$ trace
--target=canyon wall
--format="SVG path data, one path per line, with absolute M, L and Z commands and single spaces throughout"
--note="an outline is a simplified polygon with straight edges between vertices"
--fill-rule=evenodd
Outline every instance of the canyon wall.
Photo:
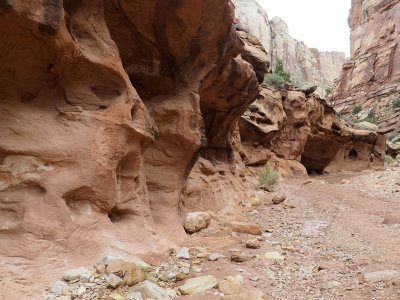
M 329 99 L 337 110 L 342 114 L 350 114 L 355 106 L 362 106 L 362 114 L 364 118 L 372 107 L 379 124 L 379 130 L 387 135 L 390 140 L 400 135 L 400 107 L 393 107 L 393 103 L 400 98 L 400 3 L 396 0 L 381 0 L 367 1 L 353 0 L 349 18 L 349 25 L 351 29 L 351 58 L 344 64 L 341 76 Z
M 285 176 L 302 176 L 312 173 L 332 172 L 341 170 L 358 171 L 369 168 L 381 166 L 384 159 L 385 140 L 383 135 L 374 132 L 362 130 L 354 130 L 347 127 L 333 108 L 315 94 L 308 94 L 302 91 L 280 91 L 269 88 L 262 88 L 260 95 L 242 117 L 239 124 L 241 140 L 240 154 L 246 166 L 250 168 L 268 164 Z
M 216 210 L 233 206 L 253 192 L 257 185 L 257 173 L 267 163 L 274 164 L 285 176 L 304 175 L 308 172 L 322 172 L 334 161 L 341 168 L 348 168 L 340 161 L 357 152 L 350 157 L 365 167 L 381 163 L 382 150 L 379 141 L 380 134 L 353 132 L 340 124 L 334 111 L 315 95 L 300 91 L 275 91 L 259 87 L 262 76 L 269 68 L 268 53 L 259 40 L 234 26 L 234 7 L 229 0 L 181 1 L 177 2 L 112 0 L 87 2 L 68 0 L 27 2 L 15 0 L 0 4 L 0 31 L 4 37 L 0 46 L 0 269 L 10 269 L 22 278 L 33 277 L 37 280 L 46 280 L 75 265 L 88 265 L 107 255 L 157 255 L 164 253 L 185 235 L 182 222 L 187 212 L 195 210 Z M 255 122 L 264 135 L 258 136 L 251 130 L 252 115 L 260 104 L 265 110 Z M 262 160 L 255 163 L 251 156 L 262 155 Z M 330 155 L 318 153 L 320 144 Z M 333 151 L 325 148 L 332 143 L 336 146 Z M 272 133 L 262 125 L 275 127 Z
M 340 72 L 345 59 L 345 54 L 338 52 L 320 52 L 316 49 L 307 47 L 303 42 L 297 40 L 290 36 L 288 28 L 286 24 L 281 18 L 275 17 L 271 20 L 269 20 L 267 13 L 255 0 L 233 0 L 235 7 L 235 11 L 237 27 L 241 30 L 251 34 L 258 38 L 269 55 L 272 69 L 274 69 L 279 58 L 283 61 L 284 69 L 291 74 L 292 80 L 295 85 L 302 87 L 315 85 L 318 87 L 316 92 L 320 97 L 324 98 L 326 94 L 324 89 L 332 87 L 334 80 L 340 76 Z

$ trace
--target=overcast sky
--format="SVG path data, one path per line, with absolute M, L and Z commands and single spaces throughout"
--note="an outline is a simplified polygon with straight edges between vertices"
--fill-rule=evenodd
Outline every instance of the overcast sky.
M 290 35 L 298 40 L 303 41 L 310 48 L 316 48 L 321 51 L 340 51 L 346 53 L 346 56 L 349 56 L 350 48 L 350 32 L 347 21 L 351 4 L 351 0 L 257 0 L 266 10 L 270 20 L 275 16 L 281 17 L 288 25 Z

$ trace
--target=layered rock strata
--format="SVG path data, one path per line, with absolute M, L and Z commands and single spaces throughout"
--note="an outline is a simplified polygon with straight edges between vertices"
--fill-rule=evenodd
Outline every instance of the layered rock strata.
M 382 165 L 385 151 L 385 140 L 383 135 L 368 131 L 351 129 L 346 126 L 333 108 L 315 94 L 306 94 L 300 91 L 281 91 L 263 87 L 260 97 L 253 103 L 242 117 L 239 125 L 242 145 L 241 155 L 245 164 L 250 167 L 262 166 L 267 163 L 271 165 L 282 174 L 288 176 L 296 176 L 314 172 L 319 173 L 326 171 L 349 170 L 355 171 Z
M 52 278 L 63 269 L 94 262 L 105 254 L 130 256 L 136 254 L 146 255 L 163 253 L 185 233 L 182 224 L 186 212 L 197 210 L 216 210 L 238 202 L 254 190 L 257 183 L 256 173 L 248 168 L 241 142 L 248 143 L 247 137 L 239 132 L 238 122 L 256 97 L 263 97 L 268 101 L 287 97 L 296 102 L 315 97 L 293 92 L 260 92 L 257 79 L 269 66 L 264 50 L 257 40 L 235 31 L 233 4 L 226 0 L 182 1 L 178 2 L 109 0 L 103 1 L 39 1 L 34 4 L 16 0 L 0 4 L 0 22 L 3 39 L 0 45 L 0 237 L 0 269 L 12 267 L 14 277 L 23 278 L 40 274 L 35 280 Z M 323 133 L 311 132 L 311 149 L 321 134 L 326 143 L 335 136 L 335 128 L 328 122 L 335 114 L 331 112 L 323 122 L 302 120 Z M 296 136 L 291 135 L 300 125 L 296 111 L 293 124 L 280 121 L 281 142 L 274 141 L 276 152 L 280 143 L 296 149 Z M 311 151 L 301 159 L 302 147 L 287 156 L 287 161 L 297 159 L 298 169 L 302 161 L 310 171 L 313 164 L 319 164 L 319 153 Z M 372 151 L 373 136 L 365 151 Z M 276 111 L 271 108 L 269 118 L 275 118 Z M 359 135 L 346 134 L 356 141 Z
M 362 115 L 366 116 L 372 107 L 378 120 L 380 130 L 391 140 L 400 134 L 400 108 L 393 107 L 393 103 L 400 98 L 400 4 L 398 0 L 353 1 L 349 19 L 349 25 L 351 29 L 351 58 L 344 64 L 340 79 L 332 92 L 331 100 L 335 108 L 342 114 L 350 114 L 356 105 L 362 107 Z
M 285 70 L 290 73 L 295 85 L 303 87 L 309 85 L 317 85 L 317 92 L 323 99 L 326 94 L 325 89 L 332 87 L 334 80 L 340 76 L 340 72 L 345 59 L 345 54 L 340 52 L 320 52 L 316 49 L 307 47 L 303 42 L 297 40 L 290 36 L 288 26 L 281 18 L 275 17 L 270 21 L 264 8 L 259 5 L 256 0 L 232 0 L 235 5 L 236 27 L 241 30 L 255 36 L 260 42 L 268 54 L 272 69 L 274 69 L 278 59 L 282 59 Z
M 127 255 L 165 251 L 169 246 L 165 238 L 185 235 L 179 213 L 191 209 L 188 202 L 184 202 L 184 190 L 188 176 L 200 153 L 232 163 L 232 135 L 239 119 L 258 92 L 256 76 L 251 66 L 239 56 L 244 46 L 233 27 L 234 11 L 230 1 L 183 1 L 173 4 L 164 2 L 96 1 L 87 2 L 67 1 L 40 1 L 33 5 L 17 1 L 2 3 L 0 21 L 4 38 L 0 46 L 1 59 L 0 146 L 0 203 L 1 225 L 0 254 L 4 262 L 29 268 L 24 276 L 39 272 L 44 279 L 55 271 L 47 266 L 50 262 L 62 269 L 65 261 L 71 265 L 91 262 L 106 252 Z

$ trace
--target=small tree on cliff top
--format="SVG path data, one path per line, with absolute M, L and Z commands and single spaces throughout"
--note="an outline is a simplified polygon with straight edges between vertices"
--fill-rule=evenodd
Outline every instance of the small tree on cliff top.
M 278 59 L 277 62 L 276 67 L 274 71 L 274 74 L 279 75 L 281 77 L 287 82 L 291 83 L 291 77 L 290 73 L 284 71 L 282 59 Z

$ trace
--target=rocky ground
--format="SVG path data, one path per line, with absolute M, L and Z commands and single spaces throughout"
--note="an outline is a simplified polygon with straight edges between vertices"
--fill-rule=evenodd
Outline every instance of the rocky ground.
M 133 264 L 109 257 L 97 264 L 93 270 L 82 269 L 63 276 L 64 280 L 57 283 L 43 296 L 54 299 L 221 299 L 400 299 L 400 163 L 395 163 L 382 170 L 315 176 L 310 179 L 294 179 L 282 181 L 277 195 L 285 194 L 286 200 L 278 204 L 273 204 L 269 193 L 256 192 L 256 198 L 238 205 L 241 215 L 237 223 L 236 211 L 227 209 L 214 214 L 198 216 L 203 222 L 200 227 L 209 226 L 187 237 L 181 247 L 172 252 L 170 257 L 158 266 L 153 267 L 139 261 Z

